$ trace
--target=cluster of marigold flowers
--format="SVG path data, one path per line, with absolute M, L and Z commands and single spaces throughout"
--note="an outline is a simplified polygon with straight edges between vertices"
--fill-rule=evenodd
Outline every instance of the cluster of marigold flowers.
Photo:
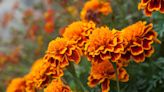
M 70 91 L 70 88 L 62 83 L 61 77 L 64 75 L 63 71 L 65 67 L 69 65 L 69 61 L 74 61 L 77 65 L 80 61 L 80 56 L 86 56 L 91 63 L 91 70 L 90 74 L 88 78 L 88 84 L 90 87 L 94 87 L 98 84 L 102 84 L 102 91 L 105 92 L 109 91 L 110 87 L 110 80 L 116 80 L 116 72 L 118 73 L 118 77 L 119 81 L 123 82 L 127 82 L 129 80 L 129 76 L 127 72 L 124 67 L 128 65 L 130 59 L 133 59 L 137 63 L 143 62 L 145 59 L 145 57 L 149 57 L 153 54 L 154 50 L 152 44 L 155 42 L 160 42 L 157 38 L 157 33 L 153 29 L 151 24 L 146 25 L 146 22 L 140 21 L 121 30 L 121 31 L 114 29 L 111 30 L 107 27 L 96 27 L 96 24 L 92 22 L 85 22 L 79 21 L 71 24 L 66 28 L 63 37 L 59 37 L 49 43 L 48 49 L 43 59 L 36 61 L 31 70 L 31 72 L 22 78 L 15 80 L 12 86 L 12 82 L 7 90 L 13 90 L 19 88 L 19 90 L 27 90 L 27 92 L 35 92 L 36 89 L 40 89 L 46 87 L 45 92 L 54 92 L 55 89 L 57 89 L 59 85 L 55 84 L 56 86 L 51 87 L 54 82 L 59 82 L 61 89 L 59 90 L 65 90 Z M 13 88 L 13 85 L 18 85 L 17 80 L 22 80 L 20 84 L 22 88 L 18 86 Z M 115 71 L 113 63 L 117 64 L 117 68 Z M 7 91 L 10 92 L 16 92 L 14 91 Z M 22 82 L 24 83 L 22 86 Z M 52 79 L 52 84 L 51 82 Z
M 129 26 L 122 29 L 123 30 L 110 29 L 106 26 L 102 26 L 98 27 L 95 20 L 89 18 L 87 12 L 92 11 L 97 8 L 99 9 L 97 12 L 106 14 L 111 12 L 110 8 L 106 9 L 106 3 L 99 2 L 99 0 L 92 0 L 87 2 L 83 11 L 82 9 L 82 21 L 78 21 L 74 22 L 66 27 L 64 32 L 61 37 L 58 37 L 50 42 L 47 50 L 43 58 L 36 61 L 33 65 L 30 72 L 22 78 L 18 78 L 14 79 L 8 87 L 6 92 L 36 92 L 36 91 L 44 88 L 44 92 L 71 92 L 71 88 L 67 85 L 62 77 L 64 75 L 64 71 L 69 64 L 70 60 L 71 61 L 78 65 L 82 56 L 86 56 L 91 64 L 91 69 L 90 73 L 88 77 L 88 86 L 93 87 L 97 85 L 101 84 L 102 92 L 108 92 L 110 89 L 110 80 L 117 80 L 121 82 L 126 82 L 130 79 L 125 67 L 127 67 L 130 61 L 132 60 L 137 63 L 140 63 L 144 61 L 146 57 L 150 57 L 154 52 L 154 47 L 151 45 L 155 42 L 160 43 L 160 42 L 157 38 L 157 33 L 153 29 L 153 24 L 148 24 L 144 21 L 139 21 Z M 92 8 L 88 7 L 91 6 Z M 98 5 L 101 4 L 101 6 Z M 92 5 L 93 2 L 93 7 Z

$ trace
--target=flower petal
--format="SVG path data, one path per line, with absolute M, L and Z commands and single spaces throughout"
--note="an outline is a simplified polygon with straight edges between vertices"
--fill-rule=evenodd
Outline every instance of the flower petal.
M 124 48 L 123 44 L 117 44 L 114 48 L 114 52 L 117 53 L 119 53 L 123 51 L 124 49 Z
M 121 54 L 121 56 L 120 60 L 123 61 L 129 61 L 130 59 L 131 54 L 128 50 L 125 54 Z
M 144 10 L 145 15 L 147 16 L 151 16 L 152 14 L 152 12 L 148 10 L 148 6 L 146 6 Z
M 148 10 L 151 11 L 155 11 L 156 9 L 156 11 L 160 9 L 161 7 L 161 0 L 151 0 L 149 4 L 148 5 Z
M 102 82 L 101 86 L 102 90 L 102 92 L 109 92 L 110 88 L 109 84 L 110 86 L 110 82 L 107 78 Z
M 77 50 L 73 50 L 72 53 L 72 55 L 70 56 L 68 56 L 68 60 L 75 62 L 77 65 L 80 61 L 80 54 Z
M 145 34 L 144 38 L 148 40 L 154 40 L 152 39 L 156 36 L 156 32 L 154 31 L 150 31 L 146 34 Z
M 127 72 L 124 68 L 120 68 L 119 71 L 118 75 L 119 74 L 118 76 L 120 81 L 123 82 L 127 82 L 129 80 L 129 76 Z
M 145 55 L 146 57 L 150 57 L 154 52 L 154 48 L 152 46 L 149 50 L 145 50 Z
M 160 12 L 163 13 L 164 13 L 164 0 L 161 0 L 161 5 Z
M 104 54 L 102 53 L 101 52 L 100 56 L 102 60 L 106 60 L 111 58 L 111 55 L 109 51 Z
M 60 67 L 63 68 L 69 65 L 68 59 L 66 55 L 65 54 L 63 58 L 60 62 Z
M 149 50 L 151 47 L 152 42 L 153 44 L 153 40 L 149 40 L 145 39 L 143 41 L 143 49 L 145 50 Z
M 136 55 L 137 56 L 132 55 L 133 60 L 137 63 L 143 62 L 145 60 L 145 56 L 144 53 L 140 53 L 142 54 Z
M 114 63 L 115 62 L 120 59 L 121 55 L 120 53 L 111 53 L 112 57 L 111 59 Z
M 144 51 L 142 46 L 139 46 L 133 45 L 129 48 L 131 49 L 131 54 L 134 55 L 138 55 L 142 53 L 144 52 L 142 51 Z
M 90 87 L 94 87 L 99 83 L 101 79 L 95 79 L 91 76 L 89 76 L 88 79 L 88 83 L 87 83 Z

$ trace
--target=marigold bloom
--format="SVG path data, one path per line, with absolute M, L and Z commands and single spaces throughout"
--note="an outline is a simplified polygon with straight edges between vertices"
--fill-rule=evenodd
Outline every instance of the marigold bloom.
M 59 64 L 61 68 L 63 68 L 68 65 L 69 65 L 69 62 L 67 61 L 72 61 L 76 63 L 77 65 L 80 61 L 80 58 L 81 52 L 80 48 L 77 46 L 75 41 L 72 41 L 65 38 L 58 38 L 60 37 L 56 38 L 56 39 L 51 41 L 48 46 L 48 49 L 46 53 L 47 55 L 51 55 L 53 59 L 59 61 L 60 64 Z
M 118 38 L 117 33 L 118 31 L 114 29 L 112 31 L 110 30 L 106 27 L 103 27 L 95 29 L 91 35 L 90 34 L 89 39 L 85 46 L 85 51 L 87 52 L 85 52 L 87 56 L 89 61 L 96 62 L 100 62 L 104 60 L 111 59 L 112 61 L 116 61 L 120 58 L 121 54 L 121 53 L 124 49 L 124 47 L 122 43 L 123 42 L 123 38 L 121 36 L 119 37 Z
M 71 24 L 66 28 L 64 33 L 63 36 L 65 38 L 69 40 L 77 41 L 75 42 L 77 43 L 79 47 L 83 49 L 84 47 L 84 45 L 88 39 L 89 36 L 96 27 L 96 24 L 90 21 L 91 22 L 86 22 L 79 21 L 75 22 Z
M 152 29 L 153 27 L 153 25 L 151 24 L 146 25 L 146 22 L 145 22 L 140 21 L 136 23 L 127 27 L 122 30 L 122 34 L 124 37 L 128 42 L 127 46 L 126 47 L 125 51 L 122 55 L 121 59 L 124 61 L 129 60 L 131 56 L 133 58 L 135 62 L 140 63 L 138 62 L 143 62 L 145 59 L 145 57 L 149 57 L 154 53 L 154 49 L 152 45 L 155 42 L 161 43 L 160 42 L 157 38 L 157 33 Z
M 91 71 L 89 76 L 88 79 L 88 85 L 91 87 L 95 87 L 96 85 L 101 83 L 102 91 L 103 92 L 108 92 L 110 89 L 109 84 L 110 86 L 110 79 L 113 79 L 115 75 L 115 71 L 113 66 L 112 63 L 107 60 L 104 61 L 99 63 L 92 63 Z
M 30 73 L 28 74 L 24 77 L 26 81 L 26 85 L 30 87 L 32 86 L 38 89 L 39 89 L 46 86 L 49 82 L 49 76 L 47 75 L 46 74 L 50 66 L 50 63 L 46 62 L 39 62 L 38 66 L 36 65 L 35 67 L 35 63 L 31 69 Z
M 99 22 L 98 16 L 101 14 L 106 15 L 107 15 L 112 12 L 112 10 L 109 2 L 105 2 L 100 0 L 89 0 L 91 1 L 87 1 L 84 6 L 81 12 L 81 19 L 85 21 L 90 21 L 91 20 L 95 22 Z
M 161 11 L 159 12 L 164 13 L 164 0 L 141 0 L 141 1 L 138 5 L 138 9 L 144 9 L 144 12 L 146 16 L 151 16 L 153 11 Z
M 52 80 L 52 82 L 46 87 L 48 88 L 45 88 L 44 92 L 72 92 L 69 86 L 65 85 L 62 81 L 63 80 L 58 79 L 60 80 L 57 79 L 56 79 Z
M 14 79 L 13 79 L 7 88 L 7 91 L 5 92 L 25 92 L 25 89 L 26 87 L 24 78 L 16 78 Z

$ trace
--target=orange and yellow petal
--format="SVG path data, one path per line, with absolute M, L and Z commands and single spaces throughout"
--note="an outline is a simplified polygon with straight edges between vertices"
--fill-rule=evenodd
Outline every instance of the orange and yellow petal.
M 71 90 L 69 86 L 64 84 L 62 81 L 63 80 L 58 79 L 60 80 L 57 79 L 56 79 L 52 80 L 52 81 L 44 90 L 44 92 L 71 92 Z
M 106 78 L 101 84 L 102 92 L 109 92 L 110 88 L 110 80 Z

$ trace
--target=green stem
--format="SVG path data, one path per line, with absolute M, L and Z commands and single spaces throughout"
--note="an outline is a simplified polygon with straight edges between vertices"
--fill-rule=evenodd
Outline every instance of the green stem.
M 72 62 L 70 62 L 70 63 L 67 69 L 68 69 L 68 70 L 74 79 L 75 82 L 80 85 L 80 90 L 81 88 L 82 92 L 87 92 L 86 88 L 84 86 L 79 79 L 76 73 L 75 68 Z
M 117 65 L 115 63 L 114 66 L 116 73 L 116 78 L 117 88 L 117 92 L 120 92 L 120 88 L 118 76 L 119 74 L 117 71 Z

